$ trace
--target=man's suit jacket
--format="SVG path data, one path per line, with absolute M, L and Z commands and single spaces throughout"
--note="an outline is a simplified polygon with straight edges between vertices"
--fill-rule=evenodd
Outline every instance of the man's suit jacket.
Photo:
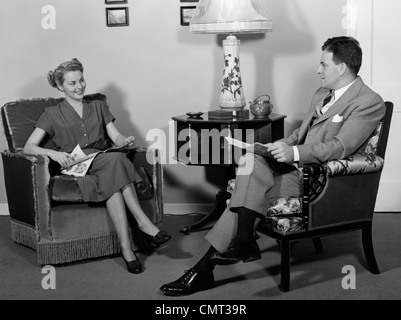
M 365 148 L 367 142 L 385 113 L 385 108 L 383 100 L 380 96 L 363 83 L 362 79 L 359 76 L 356 80 L 340 98 L 319 118 L 310 126 L 317 105 L 322 103 L 323 99 L 328 95 L 329 90 L 325 88 L 320 88 L 315 94 L 312 99 L 309 112 L 300 127 L 293 132 L 289 137 L 280 140 L 292 146 L 297 145 L 300 156 L 300 165 L 307 163 L 320 163 L 334 159 L 341 159 L 355 153 L 362 153 Z

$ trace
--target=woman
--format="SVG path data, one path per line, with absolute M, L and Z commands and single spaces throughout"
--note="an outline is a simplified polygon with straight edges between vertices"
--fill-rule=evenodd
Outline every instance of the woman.
M 96 146 L 102 145 L 109 137 L 115 146 L 122 146 L 135 140 L 133 136 L 125 137 L 119 132 L 114 123 L 115 119 L 104 102 L 100 101 L 94 101 L 87 103 L 84 99 L 86 84 L 83 74 L 84 69 L 81 63 L 75 58 L 70 61 L 64 62 L 53 71 L 49 71 L 48 78 L 49 84 L 64 93 L 65 97 L 64 101 L 53 107 L 46 108 L 37 122 L 34 130 L 24 146 L 24 153 L 45 155 L 59 163 L 61 167 L 68 167 L 72 160 L 70 153 L 78 143 L 86 154 L 96 152 Z M 124 153 L 118 152 L 99 153 L 94 159 L 85 177 L 76 178 L 85 202 L 95 202 L 106 201 L 106 205 L 118 235 L 122 251 L 122 256 L 127 266 L 128 271 L 132 273 L 140 273 L 144 270 L 139 260 L 132 248 L 129 238 L 129 226 L 125 208 L 127 207 L 137 221 L 139 229 L 151 245 L 156 247 L 168 241 L 172 237 L 164 231 L 159 230 L 149 219 L 140 206 L 134 185 L 135 179 L 135 169 Z M 46 134 L 50 135 L 58 147 L 57 150 L 46 149 L 39 146 Z

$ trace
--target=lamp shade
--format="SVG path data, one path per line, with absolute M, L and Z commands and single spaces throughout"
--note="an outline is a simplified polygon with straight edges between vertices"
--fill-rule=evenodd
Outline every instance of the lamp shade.
M 224 33 L 234 33 L 238 34 L 247 33 L 263 33 L 272 31 L 273 27 L 273 22 L 269 19 L 266 6 L 266 0 L 200 0 L 195 10 L 192 18 L 190 22 L 190 32 L 195 33 L 211 33 L 215 34 Z
M 195 10 L 189 25 L 191 33 L 222 34 L 229 34 L 227 38 L 223 41 L 223 54 L 224 60 L 223 75 L 219 103 L 219 107 L 224 110 L 231 111 L 235 111 L 242 110 L 246 105 L 240 69 L 240 40 L 233 34 L 262 33 L 272 31 L 273 27 L 272 21 L 268 18 L 266 4 L 266 0 L 200 0 Z

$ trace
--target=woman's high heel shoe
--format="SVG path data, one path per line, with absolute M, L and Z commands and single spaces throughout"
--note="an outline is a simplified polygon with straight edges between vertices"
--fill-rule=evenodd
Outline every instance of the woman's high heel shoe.
M 143 235 L 144 235 L 145 239 L 153 248 L 157 248 L 171 239 L 171 237 L 166 231 L 162 230 L 161 230 L 154 236 L 152 236 L 140 230 Z
M 143 272 L 143 268 L 142 265 L 139 260 L 135 253 L 134 251 L 134 253 L 136 260 L 128 261 L 122 256 L 124 261 L 126 264 L 128 272 L 136 274 L 142 273 Z

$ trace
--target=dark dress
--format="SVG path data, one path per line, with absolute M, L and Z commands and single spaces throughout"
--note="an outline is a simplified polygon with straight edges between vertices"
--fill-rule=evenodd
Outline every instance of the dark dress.
M 55 106 L 46 108 L 44 112 L 36 123 L 36 127 L 40 128 L 49 134 L 57 146 L 59 151 L 70 152 L 79 144 L 83 152 L 87 154 L 101 150 L 92 147 L 105 144 L 101 142 L 108 141 L 106 125 L 115 120 L 108 107 L 103 101 L 93 101 L 89 103 L 84 101 L 82 119 L 68 102 L 65 100 Z M 99 153 L 94 159 L 85 177 L 77 177 L 77 181 L 84 200 L 88 202 L 98 202 L 106 200 L 122 188 L 128 184 L 136 181 L 134 166 L 124 153 L 118 152 L 111 152 L 107 153 Z

